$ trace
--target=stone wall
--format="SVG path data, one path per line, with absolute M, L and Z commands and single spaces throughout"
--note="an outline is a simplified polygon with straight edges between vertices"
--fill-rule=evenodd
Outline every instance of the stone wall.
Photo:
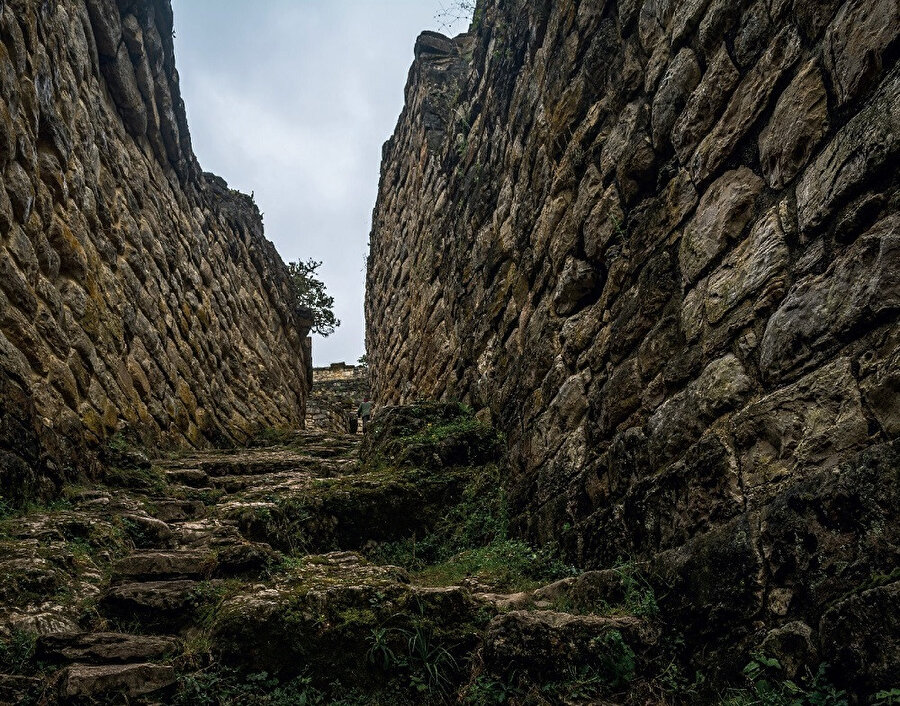
M 355 366 L 342 363 L 335 363 L 329 366 L 313 369 L 313 385 L 307 404 L 306 423 L 307 429 L 319 429 L 344 433 L 350 432 L 349 418 L 356 418 L 358 408 L 363 399 L 369 396 L 369 371 L 367 366 Z M 361 431 L 361 423 L 357 429 Z
M 900 68 L 897 64 L 900 10 L 895 0 L 534 0 L 480 1 L 471 33 L 451 40 L 428 32 L 419 38 L 397 131 L 386 145 L 372 233 L 367 285 L 367 343 L 375 400 L 383 404 L 430 397 L 465 401 L 503 428 L 510 443 L 511 508 L 521 531 L 539 541 L 558 540 L 568 557 L 588 566 L 606 566 L 620 557 L 665 559 L 684 600 L 685 622 L 711 653 L 728 662 L 709 640 L 738 651 L 759 643 L 761 627 L 800 622 L 826 637 L 831 627 L 818 624 L 838 599 L 895 566 L 900 552 L 896 529 L 897 452 L 884 445 L 900 433 L 900 189 Z M 886 496 L 841 496 L 862 467 Z M 890 602 L 889 592 L 869 599 L 872 615 Z M 816 505 L 836 514 L 816 518 Z M 848 666 L 844 679 L 865 668 Z M 824 637 L 821 650 L 837 649 Z
M 114 434 L 153 448 L 240 441 L 257 428 L 303 424 L 308 361 L 302 347 L 310 322 L 292 303 L 283 262 L 264 236 L 260 213 L 251 198 L 229 189 L 222 179 L 202 173 L 193 154 L 174 62 L 172 10 L 168 0 L 10 0 L 0 3 L 0 494 L 7 500 L 44 491 L 91 468 L 96 451 Z

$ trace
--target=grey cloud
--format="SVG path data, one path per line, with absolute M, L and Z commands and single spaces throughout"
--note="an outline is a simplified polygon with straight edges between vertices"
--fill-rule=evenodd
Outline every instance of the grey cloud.
M 177 62 L 196 154 L 203 168 L 221 175 L 232 187 L 253 193 L 264 215 L 266 232 L 286 261 L 311 257 L 324 262 L 320 272 L 335 300 L 336 312 L 343 324 L 332 337 L 314 339 L 314 359 L 317 366 L 340 360 L 355 361 L 364 351 L 364 264 L 372 209 L 377 192 L 382 143 L 390 136 L 403 105 L 403 92 L 417 34 L 424 29 L 439 29 L 435 18 L 442 0 L 264 0 L 174 0 Z M 449 31 L 465 31 L 460 24 Z

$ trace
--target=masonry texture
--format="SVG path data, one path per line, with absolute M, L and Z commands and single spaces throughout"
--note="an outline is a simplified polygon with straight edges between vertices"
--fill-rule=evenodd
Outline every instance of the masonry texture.
M 173 54 L 173 18 L 169 0 L 68 0 L 49 2 L 14 0 L 0 3 L 0 494 L 7 500 L 34 495 L 90 469 L 95 452 L 114 433 L 154 449 L 240 440 L 260 427 L 302 425 L 307 388 L 307 359 L 302 345 L 310 323 L 292 302 L 284 267 L 272 244 L 264 238 L 260 214 L 251 198 L 230 190 L 222 179 L 202 173 L 193 154 Z
M 343 363 L 335 363 L 327 367 L 313 368 L 313 384 L 307 404 L 306 428 L 340 432 L 353 431 L 351 420 L 357 419 L 357 410 L 362 401 L 369 396 L 369 374 L 368 367 L 362 365 L 356 366 Z M 357 422 L 357 428 L 361 428 L 361 422 Z
M 895 0 L 623 0 L 602 2 L 480 1 L 470 34 L 450 39 L 429 32 L 419 37 L 398 129 L 386 146 L 372 233 L 367 285 L 367 348 L 375 400 L 383 405 L 433 397 L 465 401 L 505 431 L 510 446 L 510 501 L 519 530 L 536 541 L 558 541 L 568 556 L 585 566 L 606 566 L 623 556 L 651 559 L 669 576 L 688 640 L 696 639 L 723 664 L 729 651 L 790 635 L 867 688 L 888 685 L 897 668 L 896 575 L 880 584 L 871 577 L 890 575 L 898 560 L 898 461 L 894 442 L 900 430 L 900 223 L 897 163 L 900 158 L 900 8 Z M 872 661 L 849 657 L 849 645 L 866 645 Z

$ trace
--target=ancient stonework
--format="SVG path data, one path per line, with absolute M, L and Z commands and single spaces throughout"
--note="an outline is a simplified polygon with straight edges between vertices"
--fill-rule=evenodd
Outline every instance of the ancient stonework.
M 335 363 L 327 367 L 313 368 L 313 385 L 307 402 L 306 421 L 306 428 L 337 432 L 350 432 L 361 431 L 361 423 L 351 421 L 357 419 L 357 411 L 362 401 L 369 396 L 369 368 L 363 365 L 355 366 L 342 363 Z
M 668 610 L 682 617 L 687 636 L 715 656 L 717 669 L 788 633 L 806 636 L 844 681 L 864 691 L 890 687 L 891 658 L 865 659 L 847 645 L 874 644 L 864 633 L 887 612 L 896 591 L 898 467 L 895 444 L 900 426 L 900 230 L 900 68 L 897 64 L 900 20 L 896 1 L 610 0 L 606 2 L 482 0 L 470 33 L 451 40 L 428 32 L 419 39 L 397 130 L 386 145 L 366 282 L 367 348 L 376 403 L 387 404 L 430 398 L 462 400 L 508 435 L 512 511 L 519 530 L 538 542 L 555 541 L 578 565 L 605 568 L 623 555 L 651 560 L 671 579 Z M 894 576 L 876 589 L 871 576 Z
M 168 0 L 67 0 L 58 2 L 0 1 L 0 495 L 8 501 L 44 492 L 90 468 L 96 452 L 113 434 L 150 447 L 204 446 L 214 442 L 242 440 L 258 428 L 302 425 L 309 363 L 303 344 L 310 322 L 292 303 L 285 269 L 272 244 L 264 238 L 261 216 L 251 198 L 229 189 L 223 180 L 201 171 L 193 154 L 174 62 L 172 9 Z

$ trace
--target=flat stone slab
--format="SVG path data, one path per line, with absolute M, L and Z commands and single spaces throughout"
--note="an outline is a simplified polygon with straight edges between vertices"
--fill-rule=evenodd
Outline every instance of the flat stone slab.
M 108 632 L 106 633 L 87 633 L 46 635 L 39 638 L 37 644 L 37 650 L 42 660 L 56 662 L 70 662 L 98 664 L 142 662 L 161 658 L 176 651 L 178 644 L 177 639 L 160 636 L 146 636 Z
M 66 669 L 62 678 L 61 692 L 64 697 L 71 698 L 82 696 L 90 697 L 112 692 L 123 695 L 136 696 L 153 692 L 173 684 L 177 678 L 173 667 L 146 663 L 139 664 L 111 665 L 96 666 L 92 665 L 76 664 Z
M 210 576 L 216 568 L 216 558 L 208 552 L 196 550 L 150 551 L 138 551 L 117 561 L 113 567 L 113 578 L 129 580 L 173 578 L 205 578 Z

